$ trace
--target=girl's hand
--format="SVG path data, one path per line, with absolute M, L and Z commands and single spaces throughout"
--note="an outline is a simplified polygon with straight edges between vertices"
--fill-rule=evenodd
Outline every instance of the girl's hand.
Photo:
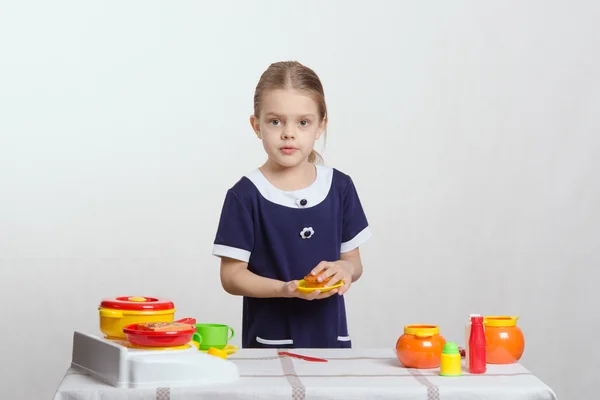
M 354 267 L 351 262 L 344 260 L 340 260 L 335 262 L 329 262 L 323 261 L 316 266 L 310 273 L 315 276 L 319 275 L 318 279 L 320 283 L 328 278 L 332 277 L 326 286 L 333 286 L 343 279 L 344 283 L 341 287 L 325 293 L 330 293 L 335 290 L 339 295 L 343 295 L 351 287 L 354 271 Z
M 299 298 L 307 300 L 323 299 L 331 296 L 336 294 L 340 288 L 333 289 L 327 292 L 321 293 L 319 289 L 308 293 L 301 292 L 296 290 L 298 286 L 298 281 L 294 280 L 289 282 L 284 283 L 282 290 L 282 297 L 293 298 Z

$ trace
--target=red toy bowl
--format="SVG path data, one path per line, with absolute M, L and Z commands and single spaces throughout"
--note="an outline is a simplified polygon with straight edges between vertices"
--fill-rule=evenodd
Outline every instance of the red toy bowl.
M 196 328 L 194 325 L 191 329 L 175 331 L 150 331 L 137 329 L 139 324 L 131 324 L 122 329 L 128 341 L 133 345 L 145 347 L 173 347 L 185 345 L 192 340 L 192 336 L 196 332 Z M 192 318 L 188 318 L 175 321 L 176 322 L 192 325 L 196 323 L 196 320 Z

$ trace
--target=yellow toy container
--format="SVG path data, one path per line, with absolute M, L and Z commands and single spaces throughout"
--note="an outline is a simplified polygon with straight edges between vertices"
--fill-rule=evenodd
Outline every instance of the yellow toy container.
M 99 308 L 100 328 L 101 332 L 105 334 L 107 339 L 125 340 L 126 336 L 123 332 L 123 328 L 128 325 L 132 324 L 148 322 L 173 322 L 176 309 L 171 301 L 149 297 L 123 296 L 124 297 L 109 298 L 102 301 Z
M 453 342 L 447 342 L 444 347 L 441 355 L 440 370 L 440 376 L 462 376 L 461 360 L 460 351 L 459 353 L 458 346 Z

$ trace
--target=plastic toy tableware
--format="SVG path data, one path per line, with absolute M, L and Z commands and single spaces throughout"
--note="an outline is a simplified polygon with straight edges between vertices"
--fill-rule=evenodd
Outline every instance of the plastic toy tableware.
M 220 350 L 224 352 L 228 355 L 230 355 L 236 353 L 239 349 L 240 348 L 234 345 L 228 344 L 228 345 L 224 347 L 224 348 Z M 200 349 L 200 344 L 196 341 L 192 340 L 190 343 L 196 348 L 201 351 L 205 352 L 209 352 L 207 351 L 211 349 L 205 350 Z
M 126 335 L 128 341 L 132 344 L 137 346 L 153 348 L 154 347 L 158 348 L 184 346 L 191 341 L 192 337 L 196 330 L 195 326 L 189 329 L 176 331 L 153 331 L 138 329 L 138 324 L 132 324 L 125 327 L 123 330 Z M 193 325 L 196 321 L 195 319 L 189 318 L 174 321 L 180 323 Z
M 469 373 L 474 374 L 483 374 L 487 371 L 486 352 L 486 340 L 485 336 L 482 316 L 471 316 L 472 323 L 468 345 L 469 357 L 469 364 L 467 365 Z
M 226 352 L 223 350 L 217 349 L 213 347 L 212 347 L 207 350 L 207 354 L 208 354 L 224 359 L 228 358 L 227 357 L 227 352 Z
M 279 353 L 277 354 L 281 356 L 286 356 L 294 358 L 297 358 L 305 361 L 314 362 L 328 362 L 328 360 L 320 358 L 306 356 L 294 353 L 282 351 L 278 352 Z
M 306 287 L 306 283 L 305 283 L 304 279 L 298 281 L 298 286 L 295 290 L 306 293 L 310 293 L 316 290 L 320 290 L 321 293 L 327 292 L 334 289 L 341 287 L 344 283 L 345 282 L 341 281 L 332 286 L 328 286 L 320 288 L 310 288 Z
M 405 367 L 410 368 L 427 369 L 440 367 L 441 354 L 446 341 L 439 333 L 439 327 L 434 325 L 407 325 L 404 329 L 404 334 L 400 336 L 396 344 L 396 354 L 398 359 Z
M 125 339 L 126 335 L 123 331 L 124 327 L 135 323 L 154 322 L 171 322 L 174 320 L 175 308 L 173 303 L 169 300 L 151 297 L 131 296 L 120 296 L 122 297 L 107 298 L 102 301 L 99 307 L 100 327 L 101 332 L 105 334 L 107 339 L 118 340 Z
M 453 342 L 447 342 L 444 346 L 441 357 L 440 368 L 440 376 L 458 376 L 462 375 L 461 358 L 458 346 Z
M 484 320 L 486 343 L 486 355 L 487 363 L 494 364 L 509 364 L 518 362 L 524 351 L 525 342 L 523 333 L 517 325 L 518 316 L 485 316 Z
M 192 340 L 198 343 L 200 350 L 207 350 L 212 347 L 222 350 L 228 345 L 228 341 L 234 337 L 235 333 L 233 328 L 224 324 L 195 324 L 196 330 L 192 337 Z

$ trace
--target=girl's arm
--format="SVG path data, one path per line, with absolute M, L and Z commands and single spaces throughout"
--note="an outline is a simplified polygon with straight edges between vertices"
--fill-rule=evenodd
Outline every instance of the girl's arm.
M 359 248 L 357 248 L 346 253 L 341 253 L 340 260 L 344 262 L 348 262 L 352 267 L 352 282 L 356 282 L 362 275 L 363 271 L 363 267 L 359 251 Z
M 300 292 L 295 289 L 298 287 L 298 281 L 285 282 L 278 280 L 259 276 L 248 270 L 248 263 L 225 257 L 221 257 L 221 263 L 220 274 L 222 286 L 227 293 L 234 295 L 258 298 L 271 298 L 280 297 L 291 298 L 293 297 L 308 300 L 321 299 L 329 297 L 337 293 L 337 289 L 322 293 L 318 290 L 308 293 Z
M 340 260 L 333 262 L 323 261 L 316 266 L 311 272 L 314 276 L 319 275 L 318 280 L 321 282 L 328 278 L 331 278 L 328 284 L 335 284 L 342 280 L 344 281 L 344 285 L 338 291 L 339 295 L 342 295 L 348 291 L 351 285 L 355 282 L 362 276 L 363 270 L 359 249 L 356 248 L 348 252 L 340 254 Z
M 221 257 L 221 263 L 220 274 L 222 286 L 227 293 L 234 295 L 261 298 L 282 297 L 282 290 L 284 283 L 278 280 L 259 276 L 248 270 L 248 263 L 225 257 Z

